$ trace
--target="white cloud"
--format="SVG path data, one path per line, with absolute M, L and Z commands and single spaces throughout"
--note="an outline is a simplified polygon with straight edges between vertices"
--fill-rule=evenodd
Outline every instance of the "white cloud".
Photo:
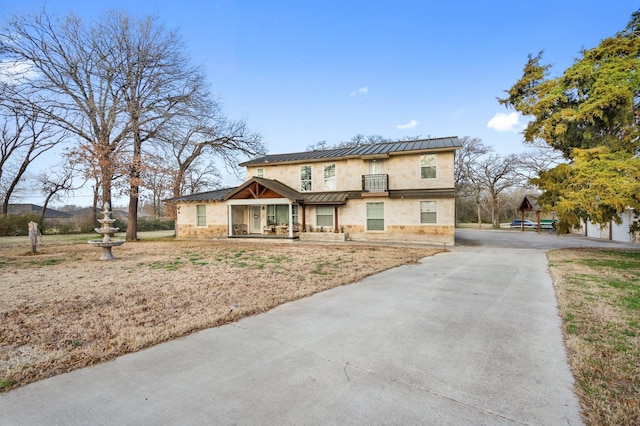
M 369 90 L 368 86 L 365 86 L 351 92 L 350 97 L 352 97 L 360 94 L 361 95 L 367 95 Z
M 517 112 L 513 112 L 508 114 L 503 113 L 499 113 L 495 114 L 493 118 L 487 123 L 487 127 L 488 127 L 500 132 L 515 131 L 519 126 L 519 116 Z
M 0 61 L 0 82 L 11 84 L 15 84 L 19 83 L 23 80 L 36 78 L 38 74 L 34 69 L 32 65 L 26 62 L 18 62 L 3 60 L 5 61 Z
M 456 120 L 462 116 L 467 113 L 466 109 L 462 108 L 461 109 L 457 109 L 453 114 L 451 118 L 454 120 Z
M 415 120 L 411 120 L 411 121 L 405 124 L 400 124 L 395 126 L 396 128 L 401 129 L 408 129 L 415 128 L 418 124 L 419 123 Z

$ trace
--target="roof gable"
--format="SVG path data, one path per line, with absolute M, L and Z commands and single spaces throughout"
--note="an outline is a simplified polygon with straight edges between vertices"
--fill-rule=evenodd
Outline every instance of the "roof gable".
M 525 195 L 522 201 L 518 210 L 521 211 L 539 211 L 540 209 L 537 202 L 538 195 L 536 194 L 529 194 Z
M 264 178 L 254 177 L 227 193 L 223 198 L 224 200 L 235 199 L 258 199 L 281 198 L 287 198 L 291 200 L 300 202 L 304 200 L 304 196 L 302 194 L 288 186 L 276 180 L 266 179 Z
M 241 163 L 240 166 L 307 161 L 320 161 L 330 159 L 339 159 L 351 157 L 387 156 L 400 153 L 419 152 L 424 152 L 436 150 L 455 150 L 461 148 L 462 144 L 457 137 L 434 138 L 409 141 L 389 142 L 361 145 L 353 147 L 314 151 L 268 155 Z

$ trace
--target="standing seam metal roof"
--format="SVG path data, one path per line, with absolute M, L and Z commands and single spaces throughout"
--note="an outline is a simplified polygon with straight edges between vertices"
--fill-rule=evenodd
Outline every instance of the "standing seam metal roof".
M 386 142 L 363 145 L 353 147 L 314 151 L 268 155 L 241 163 L 240 166 L 285 162 L 311 160 L 317 160 L 325 158 L 337 158 L 355 156 L 361 156 L 382 155 L 394 153 L 417 151 L 423 151 L 437 149 L 458 149 L 463 145 L 456 136 L 453 137 L 449 137 L 426 139 L 412 141 Z
M 235 189 L 235 188 L 227 188 L 211 191 L 199 193 L 178 197 L 165 200 L 167 202 L 175 202 L 198 201 L 221 201 L 226 194 Z

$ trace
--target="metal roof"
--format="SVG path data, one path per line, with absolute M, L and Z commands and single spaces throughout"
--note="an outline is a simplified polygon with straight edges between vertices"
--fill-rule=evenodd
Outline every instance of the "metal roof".
M 163 201 L 167 202 L 174 202 L 197 201 L 222 201 L 223 197 L 228 193 L 236 188 L 226 188 L 222 189 L 194 194 L 169 199 Z
M 349 192 L 325 192 L 321 193 L 317 193 L 305 194 L 305 204 L 312 205 L 330 205 L 345 204 L 347 199 L 349 196 Z
M 396 153 L 413 152 L 448 149 L 452 150 L 459 149 L 462 145 L 457 136 L 449 137 L 425 139 L 410 141 L 386 142 L 334 149 L 269 155 L 244 162 L 238 165 L 242 166 L 289 162 L 309 161 L 331 159 L 335 159 L 349 157 L 361 157 L 383 155 L 388 155 Z
M 18 215 L 31 213 L 40 214 L 42 211 L 42 206 L 37 205 L 33 204 L 9 204 L 8 206 L 7 213 L 10 215 Z M 51 219 L 54 218 L 71 218 L 74 216 L 67 212 L 58 211 L 47 207 L 45 210 L 45 218 Z
M 523 199 L 518 210 L 521 211 L 538 211 L 541 209 L 540 208 L 537 201 L 539 194 L 526 194 Z

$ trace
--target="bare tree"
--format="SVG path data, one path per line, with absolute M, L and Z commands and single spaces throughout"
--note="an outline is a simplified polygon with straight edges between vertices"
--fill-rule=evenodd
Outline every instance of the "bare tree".
M 484 184 L 479 173 L 480 169 L 480 164 L 483 157 L 492 152 L 492 148 L 484 144 L 481 139 L 467 136 L 461 138 L 462 148 L 456 151 L 455 162 L 454 179 L 457 197 L 473 198 L 477 214 L 477 219 L 478 227 L 482 227 L 482 214 L 481 209 Z
M 251 157 L 265 154 L 265 149 L 260 135 L 249 131 L 245 121 L 230 121 L 222 114 L 219 104 L 212 100 L 205 100 L 195 105 L 185 114 L 175 116 L 159 137 L 164 141 L 175 165 L 175 173 L 172 191 L 174 197 L 180 196 L 184 190 L 189 172 L 206 158 L 221 160 L 227 169 L 239 177 L 241 172 L 236 168 L 240 156 Z
M 84 23 L 73 14 L 57 20 L 42 10 L 39 14 L 14 17 L 0 33 L 0 50 L 2 58 L 27 68 L 30 72 L 24 74 L 11 94 L 13 98 L 40 111 L 80 138 L 78 157 L 87 161 L 92 178 L 99 172 L 99 192 L 103 205 L 111 201 L 114 182 L 121 176 L 128 176 L 129 210 L 127 241 L 136 240 L 138 201 L 143 170 L 143 142 L 161 140 L 160 131 L 171 122 L 172 130 L 183 141 L 187 134 L 197 135 L 196 139 L 189 138 L 190 154 L 183 157 L 185 169 L 201 154 L 207 153 L 220 158 L 227 166 L 240 155 L 255 155 L 264 151 L 259 134 L 250 134 L 244 121 L 230 122 L 223 117 L 218 104 L 212 100 L 204 83 L 204 74 L 200 68 L 190 66 L 182 43 L 175 32 L 166 30 L 152 17 L 137 21 L 122 13 L 107 13 L 94 23 Z M 184 122 L 195 124 L 194 130 L 186 128 Z M 196 121 L 194 114 L 200 115 Z
M 74 179 L 79 176 L 79 172 L 70 164 L 64 164 L 42 173 L 38 177 L 42 191 L 46 195 L 41 212 L 41 223 L 44 223 L 45 214 L 48 204 L 62 194 L 68 193 L 80 188 L 82 185 L 74 184 Z
M 121 69 L 117 66 L 123 63 L 126 53 L 118 44 L 118 40 L 110 37 L 109 28 L 99 22 L 92 26 L 86 25 L 77 17 L 71 14 L 60 20 L 53 19 L 44 9 L 36 14 L 11 17 L 6 27 L 0 31 L 0 50 L 5 60 L 29 69 L 31 73 L 22 77 L 11 94 L 11 98 L 81 138 L 80 148 L 96 161 L 100 171 L 101 191 L 103 205 L 111 200 L 112 181 L 118 167 L 122 167 L 119 158 L 129 130 L 123 114 L 122 102 L 125 87 L 118 86 Z
M 315 144 L 308 145 L 306 149 L 308 151 L 314 151 L 345 148 L 355 147 L 367 144 L 379 143 L 388 141 L 389 140 L 380 135 L 375 134 L 371 135 L 357 134 L 348 140 L 340 142 L 334 145 L 329 145 L 326 140 L 320 141 Z
M 546 172 L 561 163 L 566 161 L 560 151 L 554 149 L 545 142 L 537 138 L 534 142 L 526 143 L 527 150 L 518 155 L 519 159 L 518 172 L 527 182 L 532 178 L 539 177 L 541 173 Z
M 147 194 L 146 198 L 151 200 L 152 206 L 152 213 L 157 220 L 162 216 L 162 209 L 163 205 L 162 200 L 170 197 L 171 193 L 172 178 L 174 169 L 168 160 L 164 155 L 146 154 L 146 160 L 147 166 L 144 170 L 143 175 L 143 187 L 147 190 L 142 192 Z
M 167 31 L 153 16 L 137 22 L 133 21 L 125 14 L 113 14 L 109 15 L 108 23 L 111 33 L 125 53 L 118 84 L 126 88 L 123 93 L 124 107 L 128 116 L 128 124 L 131 131 L 131 158 L 128 163 L 129 181 L 129 207 L 126 240 L 131 241 L 137 240 L 137 221 L 141 176 L 144 170 L 142 144 L 153 140 L 166 123 L 174 116 L 186 111 L 192 103 L 209 96 L 204 80 L 204 74 L 200 68 L 189 66 L 189 60 L 184 53 L 186 49 L 175 31 Z
M 0 199 L 2 203 L 0 210 L 1 216 L 6 216 L 11 198 L 33 161 L 54 147 L 64 139 L 64 133 L 52 126 L 50 121 L 36 112 L 17 106 L 8 107 L 5 103 L 0 119 L 2 123 L 0 130 Z
M 486 157 L 479 163 L 477 173 L 479 181 L 488 192 L 488 198 L 490 202 L 492 215 L 492 223 L 494 228 L 500 228 L 499 221 L 500 217 L 501 201 L 500 196 L 505 190 L 522 184 L 523 178 L 517 171 L 519 160 L 518 156 L 513 154 L 503 157 L 497 154 L 491 154 Z

